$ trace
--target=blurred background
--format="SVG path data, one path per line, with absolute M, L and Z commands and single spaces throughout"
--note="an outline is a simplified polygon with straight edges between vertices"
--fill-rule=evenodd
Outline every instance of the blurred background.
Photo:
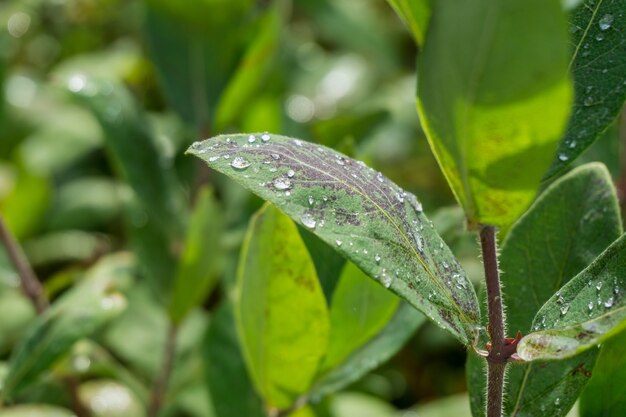
M 275 132 L 327 145 L 365 162 L 420 198 L 426 211 L 476 284 L 483 278 L 474 235 L 464 232 L 463 217 L 430 151 L 415 110 L 415 59 L 419 54 L 409 34 L 391 8 L 381 0 L 1 0 L 0 13 L 0 212 L 24 250 L 51 301 L 72 289 L 97 264 L 126 257 L 134 259 L 117 282 L 128 301 L 128 309 L 88 340 L 81 340 L 45 377 L 21 392 L 15 402 L 52 404 L 71 408 L 75 401 L 60 381 L 75 383 L 79 399 L 94 416 L 143 416 L 146 410 L 142 397 L 158 375 L 168 327 L 167 296 L 186 227 L 200 189 L 209 187 L 219 207 L 214 218 L 221 238 L 209 250 L 221 253 L 207 295 L 181 319 L 174 370 L 165 414 L 173 416 L 214 417 L 205 375 L 208 326 L 232 285 L 238 253 L 249 218 L 262 202 L 224 177 L 202 168 L 197 159 L 182 155 L 194 140 L 228 132 Z M 425 322 L 401 351 L 389 361 L 336 396 L 336 417 L 366 417 L 356 410 L 384 410 L 370 416 L 432 404 L 437 400 L 465 404 L 465 351 L 453 338 Z M 37 315 L 31 304 L 19 291 L 19 281 L 4 252 L 0 251 L 0 374 L 4 373 L 12 350 Z M 579 161 L 602 160 L 617 180 L 620 174 L 618 128 L 614 125 Z

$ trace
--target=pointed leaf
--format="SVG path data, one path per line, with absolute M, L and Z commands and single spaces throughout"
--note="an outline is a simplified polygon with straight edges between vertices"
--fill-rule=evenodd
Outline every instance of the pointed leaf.
M 170 317 L 175 324 L 181 322 L 189 311 L 204 301 L 205 298 L 215 284 L 223 262 L 223 249 L 221 243 L 223 224 L 221 210 L 214 198 L 211 190 L 203 188 L 198 195 L 196 206 L 189 222 L 185 247 L 178 265 L 178 270 L 174 284 L 171 302 L 169 309 Z
M 235 303 L 236 309 L 237 326 L 245 359 L 257 389 L 269 407 L 282 409 L 291 406 L 298 396 L 307 392 L 328 345 L 329 322 L 326 302 L 311 259 L 294 223 L 274 207 L 266 203 L 252 220 L 242 250 L 238 271 Z
M 388 0 L 388 2 L 394 9 L 408 27 L 414 39 L 418 45 L 423 44 L 429 17 L 430 17 L 430 0 Z
M 548 187 L 528 211 L 512 228 L 503 245 L 500 257 L 504 298 L 507 309 L 507 327 L 511 336 L 520 330 L 524 335 L 531 331 L 532 320 L 541 307 L 558 289 L 587 266 L 621 234 L 621 223 L 616 194 L 610 177 L 604 165 L 594 163 L 577 168 Z M 513 364 L 509 366 L 504 407 L 507 415 L 516 416 L 547 413 L 553 416 L 565 415 L 574 403 L 588 380 L 596 355 L 595 350 L 566 361 L 543 364 Z M 486 382 L 480 365 L 472 359 L 468 365 L 468 374 L 472 382 L 468 384 L 473 399 L 483 397 Z M 484 408 L 476 404 L 474 410 L 484 416 Z
M 570 15 L 570 31 L 572 39 L 572 52 L 569 67 L 574 78 L 575 96 L 574 106 L 565 135 L 560 144 L 557 154 L 546 177 L 553 176 L 563 171 L 607 129 L 621 110 L 626 98 L 626 20 L 623 16 L 626 5 L 626 0 L 584 0 Z
M 432 148 L 457 199 L 464 208 L 471 225 L 478 223 L 509 226 L 532 202 L 542 177 L 550 163 L 568 116 L 571 99 L 571 86 L 567 76 L 568 52 L 566 20 L 559 0 L 503 0 L 496 2 L 489 0 L 440 0 L 434 2 L 428 35 L 418 65 L 418 111 Z
M 620 417 L 626 408 L 626 384 L 622 383 L 626 380 L 626 331 L 622 331 L 619 335 L 605 343 L 602 347 L 591 379 L 580 400 L 580 417 L 594 417 L 598 416 L 609 417 Z
M 370 279 L 355 265 L 350 262 L 345 266 L 338 285 L 333 294 L 330 312 L 330 318 L 331 330 L 329 344 L 322 369 L 331 369 L 343 361 L 352 353 L 381 331 L 397 311 L 400 299 Z
M 107 262 L 94 267 L 82 283 L 67 293 L 34 322 L 26 336 L 14 350 L 9 363 L 9 372 L 4 382 L 2 395 L 9 398 L 22 389 L 33 383 L 40 374 L 47 370 L 70 349 L 75 342 L 84 337 L 88 337 L 124 310 L 126 303 L 125 298 L 115 289 L 116 285 L 115 277 L 120 275 L 114 269 L 126 270 L 129 266 L 129 258 L 120 257 L 111 264 Z
M 600 255 L 593 263 L 574 278 L 545 303 L 534 319 L 533 327 L 536 331 L 524 337 L 518 347 L 518 355 L 526 361 L 558 359 L 567 358 L 593 347 L 617 333 L 626 326 L 626 299 L 623 295 L 626 291 L 626 234 L 622 236 Z
M 231 177 L 261 197 L 275 204 L 292 218 L 325 241 L 367 273 L 414 306 L 466 344 L 470 341 L 479 317 L 476 295 L 463 270 L 448 248 L 434 230 L 416 198 L 364 164 L 325 147 L 282 136 L 265 134 L 249 135 L 220 136 L 195 144 L 188 151 L 204 160 L 210 167 Z

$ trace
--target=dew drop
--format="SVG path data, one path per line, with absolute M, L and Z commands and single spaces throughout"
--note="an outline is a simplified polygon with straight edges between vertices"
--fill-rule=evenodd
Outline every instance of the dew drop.
M 614 302 L 614 300 L 612 296 L 605 301 L 604 306 L 607 308 L 611 308 L 613 306 Z
M 272 153 L 270 156 L 273 158 L 271 159 L 278 160 L 280 159 L 280 155 L 275 153 Z
M 261 140 L 266 143 L 270 140 L 271 137 L 270 136 L 268 133 L 264 133 L 261 137 Z
M 309 205 L 313 206 L 312 205 L 314 204 L 314 200 L 312 196 L 308 196 L 308 201 Z
M 250 165 L 250 162 L 241 157 L 237 157 L 232 160 L 231 164 L 231 167 L 237 170 L 243 170 L 247 169 Z
M 382 283 L 385 288 L 389 288 L 391 285 L 392 281 L 392 277 L 389 275 L 383 270 L 383 272 L 381 278 Z
M 343 242 L 340 240 L 336 240 L 335 242 L 338 247 L 342 246 Z
M 561 161 L 567 161 L 569 159 L 568 156 L 562 153 L 558 155 L 558 159 Z
M 254 135 L 250 135 L 248 138 L 248 143 L 254 143 L 256 141 L 256 137 Z
M 380 264 L 381 260 L 381 258 L 379 254 L 376 254 L 374 260 L 375 258 L 375 262 L 378 264 Z
M 230 155 L 226 154 L 224 156 L 223 154 L 223 159 L 230 159 Z
M 293 178 L 295 175 L 295 171 L 290 169 L 289 171 L 288 169 L 287 175 L 289 178 Z
M 593 308 L 594 305 L 592 301 L 591 300 L 588 304 L 588 308 L 590 311 L 594 309 Z
M 575 140 L 572 140 L 569 144 L 569 148 L 571 149 L 575 148 L 577 144 Z
M 554 403 L 557 407 L 560 403 L 560 399 L 561 398 L 557 397 L 554 402 Z
M 219 158 L 218 156 L 215 156 L 208 158 L 209 163 L 210 162 L 214 162 L 218 160 Z
M 294 142 L 297 146 L 302 146 L 302 141 L 297 139 L 295 139 Z
M 383 173 L 378 172 L 376 176 L 376 179 L 381 183 L 385 182 L 384 181 L 384 178 L 382 174 Z
M 604 34 L 601 32 L 599 33 L 595 36 L 596 41 L 597 40 L 598 41 L 602 41 L 604 38 Z
M 274 187 L 278 190 L 286 190 L 292 187 L 291 181 L 285 178 L 278 178 L 273 181 L 273 183 Z
M 561 315 L 566 315 L 569 309 L 569 305 L 565 305 L 560 308 Z
M 602 283 L 601 281 L 597 283 L 596 288 L 597 291 L 600 291 L 602 287 Z
M 606 14 L 599 20 L 598 24 L 601 30 L 603 31 L 608 30 L 611 26 L 613 22 L 614 18 L 612 14 Z
M 594 100 L 593 97 L 589 96 L 586 96 L 583 102 L 584 106 L 590 106 L 594 104 Z
M 300 216 L 300 219 L 303 225 L 308 228 L 313 229 L 316 227 L 317 223 L 315 219 L 308 213 L 305 213 Z

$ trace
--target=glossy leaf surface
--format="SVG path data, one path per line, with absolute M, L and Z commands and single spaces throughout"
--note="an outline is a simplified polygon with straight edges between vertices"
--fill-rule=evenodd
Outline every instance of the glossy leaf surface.
M 423 44 L 427 26 L 430 15 L 430 0 L 388 0 L 388 2 L 394 9 L 408 27 L 413 37 L 418 45 Z
M 553 176 L 564 170 L 606 130 L 620 112 L 626 98 L 626 19 L 624 19 L 626 0 L 585 0 L 570 13 L 570 29 L 572 45 L 572 52 L 569 69 L 573 75 L 575 92 L 574 106 L 566 131 L 547 176 Z
M 307 392 L 328 345 L 329 323 L 326 302 L 312 261 L 294 223 L 285 215 L 273 206 L 267 203 L 252 219 L 242 250 L 238 271 L 235 306 L 238 330 L 245 359 L 258 392 L 262 395 L 268 407 L 281 409 L 291 406 L 298 396 Z
M 518 347 L 518 355 L 526 361 L 558 359 L 567 358 L 590 348 L 616 334 L 626 326 L 626 300 L 623 295 L 626 290 L 626 235 L 623 235 L 596 259 L 593 263 L 574 278 L 545 303 L 535 318 L 533 324 L 534 332 L 524 337 Z
M 479 223 L 509 227 L 533 200 L 541 179 L 550 163 L 568 117 L 571 100 L 571 86 L 567 76 L 568 54 L 566 19 L 558 0 L 507 0 L 495 2 L 487 0 L 442 0 L 434 2 L 428 35 L 418 63 L 418 111 L 432 148 L 457 199 L 464 208 L 471 225 Z
M 193 145 L 188 152 L 201 158 L 212 168 L 229 176 L 259 196 L 273 203 L 301 225 L 311 231 L 385 286 L 414 306 L 466 344 L 470 341 L 479 317 L 476 295 L 463 270 L 446 245 L 433 229 L 432 223 L 426 218 L 417 199 L 374 170 L 329 148 L 278 135 L 246 135 L 219 136 Z

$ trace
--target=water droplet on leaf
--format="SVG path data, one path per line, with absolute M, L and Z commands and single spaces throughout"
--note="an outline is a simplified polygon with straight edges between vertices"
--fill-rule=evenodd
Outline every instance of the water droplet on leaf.
M 231 164 L 231 167 L 237 170 L 243 170 L 247 169 L 250 165 L 250 162 L 241 157 L 237 157 L 232 160 Z

